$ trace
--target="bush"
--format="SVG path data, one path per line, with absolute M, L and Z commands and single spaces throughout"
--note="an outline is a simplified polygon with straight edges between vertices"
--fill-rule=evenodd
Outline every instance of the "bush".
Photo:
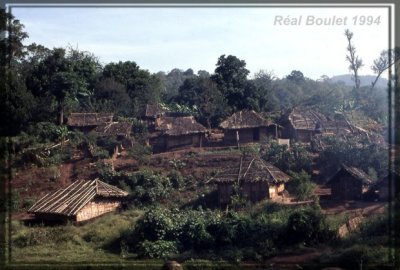
M 286 234 L 289 238 L 287 239 L 289 243 L 298 243 L 303 242 L 308 243 L 316 241 L 318 239 L 318 235 L 321 229 L 322 218 L 321 213 L 310 209 L 302 210 L 294 213 L 290 215 L 287 226 L 287 234 Z
M 128 156 L 138 161 L 140 165 L 141 164 L 148 164 L 148 163 L 150 160 L 151 155 L 152 151 L 151 152 L 151 147 L 138 142 L 134 142 L 132 147 L 128 150 Z
M 172 170 L 168 175 L 168 177 L 170 180 L 172 187 L 176 189 L 182 189 L 185 185 L 185 179 L 180 172 L 176 170 Z
M 145 241 L 140 243 L 139 245 L 138 252 L 139 256 L 149 258 L 163 258 L 165 259 L 174 254 L 177 254 L 178 252 L 177 246 L 176 242 L 172 241 L 156 240 L 158 241 L 149 241 L 145 240 Z
M 297 198 L 299 201 L 311 199 L 313 197 L 314 191 L 316 187 L 316 184 L 311 181 L 311 178 L 309 174 L 308 174 L 303 170 L 299 173 L 291 172 L 290 174 L 292 178 L 291 181 L 288 182 L 287 187 L 289 193 L 293 193 Z

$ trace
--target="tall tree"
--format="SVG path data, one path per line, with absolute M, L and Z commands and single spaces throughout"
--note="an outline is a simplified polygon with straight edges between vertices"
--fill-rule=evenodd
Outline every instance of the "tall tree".
M 359 69 L 363 66 L 363 62 L 361 58 L 360 59 L 358 55 L 356 55 L 356 49 L 352 43 L 353 33 L 348 29 L 345 30 L 345 35 L 347 39 L 348 43 L 347 50 L 348 51 L 348 55 L 346 55 L 346 60 L 350 63 L 349 68 L 353 73 L 355 83 L 355 87 L 357 90 L 360 86 L 360 84 L 359 73 L 358 75 Z
M 195 106 L 198 110 L 198 114 L 199 121 L 203 123 L 209 128 L 216 126 L 223 117 L 226 116 L 226 102 L 224 98 L 220 92 L 219 92 L 216 84 L 208 78 L 197 77 L 195 78 L 190 78 L 185 80 L 183 84 L 179 89 L 179 95 L 177 98 L 177 102 L 184 105 L 191 106 Z
M 102 78 L 111 78 L 125 86 L 128 94 L 134 107 L 134 113 L 137 117 L 144 109 L 146 104 L 159 102 L 161 99 L 161 95 L 163 88 L 160 78 L 153 74 L 151 74 L 146 70 L 142 70 L 135 62 L 131 61 L 121 62 L 115 63 L 111 63 L 105 66 L 103 71 Z
M 24 25 L 22 24 L 9 13 L 7 13 L 4 9 L 0 9 L 0 32 L 4 34 L 0 39 L 0 82 L 0 113 L 3 117 L 4 121 L 0 126 L 0 134 L 3 136 L 12 136 L 18 134 L 21 129 L 30 121 L 32 112 L 35 105 L 34 99 L 23 83 L 22 75 L 19 68 L 20 62 L 26 54 L 26 49 L 22 42 L 29 36 L 24 30 Z
M 27 78 L 27 85 L 34 95 L 43 100 L 47 100 L 47 102 L 51 102 L 51 97 L 53 97 L 57 104 L 58 118 L 58 123 L 62 126 L 64 115 L 64 110 L 69 107 L 67 101 L 69 100 L 77 102 L 82 106 L 87 106 L 93 91 L 93 85 L 100 68 L 97 58 L 87 52 L 83 52 L 69 48 L 68 50 L 61 48 L 54 48 L 50 54 L 37 64 L 34 67 L 31 73 Z M 51 108 L 51 103 L 46 105 Z
M 379 58 L 375 59 L 374 63 L 371 67 L 371 68 L 376 75 L 376 77 L 372 83 L 371 82 L 372 88 L 374 88 L 378 80 L 382 74 L 384 72 L 397 62 L 399 62 L 400 56 L 400 48 L 394 48 L 396 49 L 389 50 L 385 50 L 381 52 Z
M 242 109 L 245 107 L 244 100 L 244 92 L 246 88 L 247 84 L 247 77 L 250 71 L 246 69 L 246 62 L 232 55 L 227 56 L 224 55 L 220 56 L 216 65 L 215 74 L 210 77 L 217 85 L 219 89 L 226 99 L 228 104 L 231 108 L 235 110 Z

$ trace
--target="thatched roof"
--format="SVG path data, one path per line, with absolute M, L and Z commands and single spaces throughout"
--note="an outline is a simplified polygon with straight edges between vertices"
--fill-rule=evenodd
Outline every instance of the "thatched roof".
M 30 213 L 41 213 L 58 214 L 68 216 L 74 216 L 89 202 L 96 197 L 118 197 L 118 198 L 127 196 L 128 193 L 120 189 L 96 179 L 96 180 L 87 181 L 83 180 L 77 181 L 64 188 L 48 194 L 43 197 L 32 206 L 28 211 Z
M 326 117 L 312 110 L 308 109 L 302 109 L 296 108 L 292 110 L 288 116 L 289 121 L 295 129 L 308 130 L 315 130 L 317 124 L 321 122 L 327 122 L 327 121 Z
M 235 113 L 229 117 L 220 124 L 220 127 L 224 129 L 242 129 L 247 128 L 266 127 L 272 125 L 273 125 L 273 123 L 265 119 L 259 114 L 252 110 L 244 110 Z
M 70 126 L 80 127 L 89 126 L 96 126 L 112 122 L 113 117 L 113 113 L 71 113 L 69 117 L 68 116 L 68 120 L 67 124 Z
M 182 135 L 202 133 L 206 133 L 207 129 L 202 125 L 195 120 L 193 116 L 187 117 L 161 117 L 157 122 L 156 120 L 155 129 L 157 131 L 161 131 L 163 134 L 171 136 L 178 136 Z
M 291 177 L 289 176 L 271 164 L 259 158 L 255 157 L 247 157 L 241 159 L 237 165 L 237 166 L 225 169 L 216 175 L 210 182 L 219 183 L 231 183 L 239 181 L 240 183 L 247 182 L 252 182 L 265 181 L 269 184 L 276 184 L 283 183 L 287 182 Z
M 147 104 L 146 107 L 144 115 L 144 117 L 152 118 L 156 118 L 165 114 L 165 111 L 160 105 L 156 104 Z
M 129 136 L 131 132 L 132 128 L 132 122 L 110 122 L 112 123 L 103 124 L 96 127 L 95 132 L 105 136 L 115 135 L 124 136 Z
M 342 172 L 346 172 L 351 175 L 351 176 L 357 180 L 361 181 L 364 185 L 369 185 L 373 184 L 374 180 L 362 170 L 358 168 L 350 166 L 345 166 L 347 165 L 342 164 L 341 168 L 328 182 L 328 184 L 335 180 L 337 175 Z

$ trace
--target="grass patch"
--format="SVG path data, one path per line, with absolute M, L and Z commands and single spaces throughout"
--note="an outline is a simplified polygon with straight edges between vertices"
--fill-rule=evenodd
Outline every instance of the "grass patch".
M 121 247 L 114 243 L 118 243 L 124 232 L 130 229 L 136 221 L 143 213 L 138 210 L 129 210 L 119 213 L 114 213 L 108 214 L 81 226 L 77 226 L 70 224 L 63 226 L 36 226 L 28 227 L 14 220 L 11 225 L 12 233 L 12 245 L 11 254 L 13 262 L 24 263 L 85 263 L 116 262 L 125 260 L 121 253 Z

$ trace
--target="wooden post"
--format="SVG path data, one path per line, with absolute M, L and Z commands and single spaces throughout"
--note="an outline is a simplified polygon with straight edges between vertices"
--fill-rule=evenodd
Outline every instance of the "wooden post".
M 240 131 L 236 130 L 236 137 L 237 145 L 238 149 L 240 149 L 239 140 L 240 140 L 239 136 L 239 132 Z

